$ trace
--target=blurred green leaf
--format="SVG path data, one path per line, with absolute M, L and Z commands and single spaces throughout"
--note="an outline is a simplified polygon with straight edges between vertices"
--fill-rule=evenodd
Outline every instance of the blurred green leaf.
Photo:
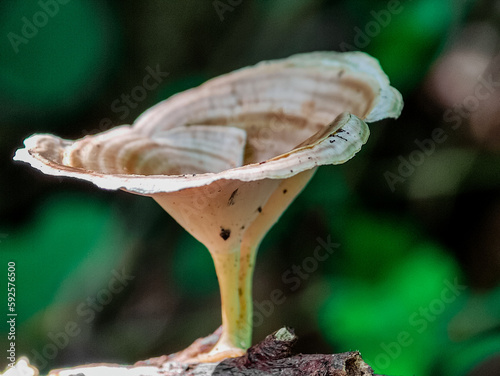
M 391 80 L 391 84 L 404 92 L 416 86 L 423 78 L 436 55 L 438 47 L 442 46 L 454 16 L 454 4 L 448 0 L 420 0 L 401 2 L 399 14 L 392 14 L 386 28 L 382 24 L 380 34 L 373 37 L 366 51 L 379 59 L 384 70 Z M 386 3 L 384 9 L 388 8 Z
M 181 236 L 175 248 L 173 259 L 169 266 L 170 271 L 180 291 L 192 297 L 202 297 L 212 293 L 217 293 L 219 289 L 214 265 L 211 257 L 206 247 L 189 234 L 184 232 Z
M 441 323 L 446 322 L 453 309 L 453 304 L 463 299 L 466 294 L 461 290 L 454 291 L 450 286 L 456 284 L 460 274 L 454 261 L 439 247 L 422 239 L 418 232 L 412 232 L 408 223 L 396 223 L 380 217 L 376 222 L 365 215 L 357 218 L 358 223 L 347 235 L 355 238 L 354 242 L 347 237 L 349 263 L 355 270 L 346 277 L 336 277 L 331 280 L 332 294 L 318 314 L 324 335 L 343 350 L 358 349 L 377 373 L 390 374 L 425 374 L 428 370 L 440 345 L 443 336 Z
M 2 53 L 0 60 L 0 97 L 7 106 L 2 106 L 2 113 L 15 115 L 19 117 L 36 116 L 38 121 L 80 109 L 89 101 L 94 99 L 96 91 L 102 89 L 107 80 L 110 69 L 117 60 L 119 47 L 117 22 L 111 10 L 106 4 L 74 0 L 66 4 L 56 2 L 21 2 L 5 1 L 0 6 L 0 33 L 5 36 L 0 41 Z
M 413 223 L 407 220 L 388 217 L 383 215 L 365 212 L 361 210 L 351 208 L 351 211 L 346 213 L 344 219 L 345 223 L 343 231 L 340 235 L 342 239 L 342 246 L 345 250 L 343 255 L 346 259 L 346 269 L 351 277 L 358 278 L 378 280 L 385 277 L 386 271 L 399 267 L 400 263 L 407 257 L 408 251 L 418 240 L 418 234 Z
M 19 314 L 18 323 L 21 324 L 52 304 L 78 300 L 84 298 L 88 287 L 97 286 L 105 279 L 109 279 L 111 269 L 115 267 L 123 254 L 124 239 L 120 221 L 113 213 L 108 204 L 85 197 L 61 195 L 48 200 L 40 208 L 36 217 L 22 229 L 15 231 L 2 231 L 10 235 L 1 244 L 2 267 L 7 268 L 7 262 L 12 261 L 16 262 L 16 309 Z M 78 284 L 71 284 L 79 273 L 82 277 Z M 4 322 L 1 328 L 5 333 L 6 327 Z M 68 287 L 70 291 L 64 293 Z

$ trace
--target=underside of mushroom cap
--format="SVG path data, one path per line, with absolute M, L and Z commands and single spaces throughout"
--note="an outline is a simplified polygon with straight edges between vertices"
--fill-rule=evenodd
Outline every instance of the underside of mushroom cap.
M 320 52 L 292 56 L 286 59 L 264 62 L 213 79 L 198 87 L 178 94 L 156 105 L 140 116 L 132 126 L 121 126 L 106 132 L 74 141 L 64 140 L 52 135 L 34 135 L 25 140 L 25 148 L 17 151 L 14 159 L 26 162 L 49 175 L 73 177 L 89 181 L 104 189 L 122 189 L 139 194 L 148 195 L 202 186 L 220 179 L 251 181 L 263 179 L 283 179 L 320 165 L 343 163 L 352 157 L 366 141 L 370 130 L 364 122 L 399 116 L 402 106 L 401 95 L 392 87 L 376 60 L 363 53 Z

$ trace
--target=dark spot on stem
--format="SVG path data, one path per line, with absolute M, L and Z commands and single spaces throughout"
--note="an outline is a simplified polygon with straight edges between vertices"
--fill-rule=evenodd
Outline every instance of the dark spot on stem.
M 262 208 L 260 205 L 257 210 L 258 210 L 259 214 L 260 213 L 262 212 Z
M 287 189 L 284 189 L 283 192 L 283 194 L 286 194 L 287 193 Z
M 225 229 L 221 227 L 221 230 L 220 235 L 223 240 L 227 240 L 230 237 L 231 231 L 230 229 Z

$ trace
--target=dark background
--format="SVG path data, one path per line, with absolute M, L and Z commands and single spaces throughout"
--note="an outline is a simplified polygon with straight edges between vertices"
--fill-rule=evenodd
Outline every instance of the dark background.
M 358 349 L 379 374 L 398 375 L 490 375 L 500 374 L 500 113 L 499 1 L 428 0 L 386 1 L 143 0 L 139 1 L 4 1 L 0 3 L 0 257 L 0 312 L 7 312 L 7 262 L 16 262 L 16 356 L 26 355 L 43 370 L 98 361 L 128 363 L 182 349 L 198 337 L 210 334 L 220 323 L 220 305 L 216 275 L 208 252 L 171 219 L 153 200 L 121 192 L 107 192 L 84 182 L 45 176 L 23 164 L 12 162 L 13 153 L 31 133 L 52 133 L 72 139 L 132 121 L 145 109 L 177 92 L 193 87 L 212 77 L 261 61 L 316 50 L 362 50 L 376 57 L 406 102 L 401 118 L 372 124 L 369 142 L 354 159 L 343 165 L 323 167 L 263 241 L 257 262 L 255 284 L 254 342 L 284 325 L 294 327 L 300 339 L 298 351 L 331 353 Z M 309 260 L 321 239 L 341 244 L 329 259 L 315 264 Z M 165 72 L 156 88 L 137 98 L 149 69 Z M 6 319 L 1 318 L 0 341 L 3 355 L 8 347 Z M 273 289 L 284 295 L 279 304 L 270 303 Z M 122 95 L 132 95 L 128 104 Z M 308 272 L 295 273 L 297 266 Z

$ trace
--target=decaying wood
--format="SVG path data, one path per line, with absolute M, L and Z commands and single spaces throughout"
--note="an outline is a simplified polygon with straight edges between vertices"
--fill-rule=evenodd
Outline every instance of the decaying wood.
M 371 367 L 365 363 L 357 351 L 329 355 L 321 354 L 293 354 L 292 349 L 297 339 L 292 329 L 284 328 L 268 336 L 261 342 L 251 347 L 243 357 L 227 359 L 217 363 L 188 363 L 180 361 L 209 347 L 218 334 L 199 340 L 183 352 L 139 362 L 132 366 L 124 366 L 108 364 L 96 364 L 52 371 L 49 375 L 66 376 L 98 376 L 102 375 L 125 376 L 151 376 L 155 375 L 170 376 L 271 376 L 275 375 L 292 376 L 375 376 Z
M 284 328 L 269 336 L 262 342 L 250 348 L 244 356 L 225 360 L 218 364 L 212 375 L 236 375 L 240 376 L 277 375 L 298 376 L 309 375 L 342 376 L 366 376 L 373 375 L 373 370 L 363 361 L 359 352 L 349 352 L 331 355 L 315 354 L 299 354 L 295 356 L 292 352 L 292 348 L 297 339 L 291 330 Z

